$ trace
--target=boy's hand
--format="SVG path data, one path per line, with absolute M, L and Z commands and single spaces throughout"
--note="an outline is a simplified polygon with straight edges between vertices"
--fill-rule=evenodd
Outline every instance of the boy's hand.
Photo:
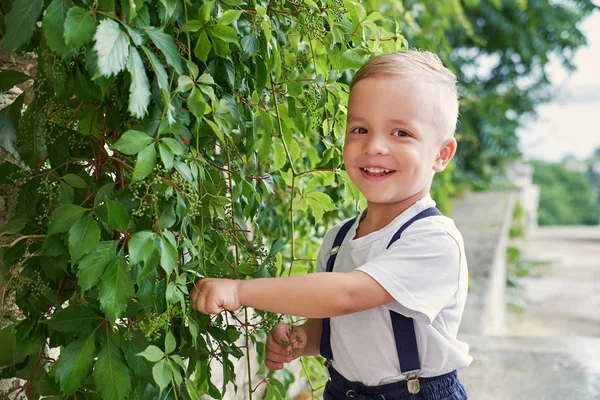
M 265 366 L 272 370 L 278 370 L 283 368 L 283 364 L 289 362 L 302 355 L 307 343 L 307 336 L 306 332 L 302 327 L 285 324 L 276 324 L 267 337 L 266 355 Z
M 192 306 L 200 312 L 206 314 L 218 314 L 225 310 L 232 311 L 236 311 L 242 306 L 238 288 L 238 280 L 222 279 L 204 278 L 197 281 L 190 295 Z

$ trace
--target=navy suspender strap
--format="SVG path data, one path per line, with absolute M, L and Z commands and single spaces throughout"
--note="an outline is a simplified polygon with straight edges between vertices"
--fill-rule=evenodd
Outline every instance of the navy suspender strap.
M 396 345 L 398 357 L 402 373 L 406 373 L 418 371 L 421 367 L 417 345 L 413 319 L 390 310 L 390 314 Z M 327 264 L 327 272 L 331 272 L 340 246 L 355 220 L 356 219 L 352 219 L 342 226 L 335 239 Z M 431 207 L 421 212 L 401 226 L 397 232 L 395 233 L 387 247 L 388 248 L 401 237 L 402 233 L 414 222 L 423 218 L 442 215 L 440 211 L 435 207 Z M 320 347 L 320 351 L 322 356 L 329 360 L 333 359 L 330 340 L 330 318 L 324 318 L 322 322 L 322 331 Z
M 332 272 L 336 257 L 343 240 L 354 223 L 357 218 L 353 218 L 345 223 L 337 233 L 334 241 L 326 267 L 326 272 Z M 330 319 L 325 317 L 322 321 L 322 330 L 320 348 L 320 354 L 328 360 L 333 359 L 330 343 Z
M 396 344 L 396 348 L 402 373 L 406 373 L 420 370 L 421 367 L 414 326 L 414 320 L 403 315 L 390 310 L 390 315 Z M 431 207 L 418 214 L 407 222 L 395 233 L 387 247 L 388 248 L 401 237 L 402 233 L 413 223 L 423 218 L 442 215 L 440 211 L 435 207 Z

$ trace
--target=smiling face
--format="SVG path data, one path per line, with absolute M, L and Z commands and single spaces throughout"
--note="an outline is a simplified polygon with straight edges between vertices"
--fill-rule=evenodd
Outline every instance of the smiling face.
M 452 138 L 443 140 L 442 128 L 439 122 L 443 120 L 443 102 L 434 84 L 413 81 L 409 78 L 387 75 L 366 78 L 359 81 L 352 86 L 349 103 L 346 136 L 344 148 L 344 160 L 349 177 L 367 199 L 369 209 L 380 207 L 399 213 L 427 194 L 430 188 L 434 173 L 442 171 L 453 156 L 456 148 L 456 141 Z

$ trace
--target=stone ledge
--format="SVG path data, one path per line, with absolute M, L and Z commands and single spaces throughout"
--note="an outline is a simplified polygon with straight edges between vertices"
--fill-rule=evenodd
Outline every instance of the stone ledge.
M 509 229 L 512 221 L 512 215 L 517 193 L 513 191 L 470 192 L 453 201 L 453 211 L 451 215 L 464 238 L 466 254 L 469 267 L 470 286 L 460 332 L 465 333 L 494 334 L 503 334 L 505 325 L 506 249 Z

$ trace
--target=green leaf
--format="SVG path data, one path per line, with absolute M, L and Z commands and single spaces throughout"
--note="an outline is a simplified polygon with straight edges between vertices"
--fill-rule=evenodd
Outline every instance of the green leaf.
M 2 47 L 8 50 L 16 50 L 28 42 L 32 37 L 38 18 L 41 14 L 44 3 L 44 0 L 16 0 L 12 3 L 12 7 L 3 20 L 6 25 L 6 29 L 4 37 L 2 41 Z
M 93 375 L 96 387 L 103 400 L 122 400 L 126 398 L 131 389 L 130 373 L 120 350 L 112 341 L 107 339 L 100 351 L 94 368 Z
M 64 34 L 65 22 L 68 9 L 73 6 L 70 0 L 53 0 L 46 10 L 42 25 L 42 30 L 47 43 L 52 50 L 64 58 L 69 51 L 64 40 Z
M 147 56 L 150 61 L 154 71 L 156 75 L 158 85 L 160 89 L 164 89 L 168 92 L 170 91 L 168 77 L 167 73 L 159 59 L 148 49 L 145 47 L 141 47 Z
M 214 1 L 208 1 L 201 6 L 198 12 L 199 21 L 203 24 L 205 24 L 209 22 L 210 18 L 210 12 L 212 7 L 214 3 Z
M 146 113 L 150 100 L 151 93 L 148 79 L 144 65 L 139 53 L 135 47 L 130 48 L 129 62 L 127 68 L 131 76 L 131 82 L 129 90 L 130 94 L 129 105 L 128 110 L 135 116 L 140 119 L 142 119 Z
M 93 323 L 97 324 L 103 319 L 90 308 L 82 305 L 69 305 L 68 307 L 59 310 L 55 312 L 50 320 L 42 321 L 46 323 L 51 329 L 62 332 L 70 332 L 77 331 L 84 327 Z
M 165 9 L 165 15 L 166 19 L 170 19 L 177 7 L 177 0 L 160 0 Z
M 174 336 L 171 331 L 168 331 L 165 337 L 165 352 L 168 354 L 172 353 L 175 350 L 176 346 L 176 340 Z
M 177 92 L 186 92 L 190 90 L 194 85 L 194 83 L 190 77 L 186 75 L 180 75 L 178 79 L 178 85 L 176 91 Z
M 154 144 L 151 144 L 139 153 L 137 159 L 133 173 L 132 177 L 132 181 L 137 181 L 143 179 L 151 173 L 153 169 L 156 164 L 156 150 Z
M 56 209 L 52 216 L 48 232 L 50 234 L 65 232 L 69 231 L 72 225 L 81 218 L 83 214 L 90 210 L 76 205 L 70 204 L 63 204 Z
M 112 241 L 104 241 L 99 243 L 80 260 L 77 274 L 79 286 L 85 291 L 90 289 L 97 284 L 104 273 L 107 265 L 113 261 L 116 256 L 116 252 L 119 241 L 114 240 Z
M 129 39 L 126 33 L 121 30 L 118 23 L 110 19 L 103 19 L 98 26 L 94 38 L 96 42 L 94 46 L 98 56 L 97 62 L 100 73 L 105 76 L 110 76 L 115 75 L 125 69 L 130 54 L 129 49 Z
M 220 140 L 222 142 L 224 142 L 224 138 L 223 134 L 218 126 L 212 121 L 206 118 L 203 118 L 206 123 L 210 126 L 212 130 L 215 134 Z
M 161 159 L 165 167 L 169 172 L 173 167 L 174 156 L 169 147 L 163 144 L 164 143 L 159 143 L 159 151 Z
M 176 45 L 172 35 L 167 34 L 162 31 L 162 29 L 152 27 L 146 29 L 147 32 L 150 38 L 159 50 L 163 53 L 168 64 L 174 68 L 176 72 L 180 75 L 184 74 L 182 58 Z
M 66 45 L 72 49 L 78 48 L 85 44 L 93 38 L 96 26 L 96 24 L 91 12 L 79 7 L 73 7 L 69 9 L 65 23 L 64 30 L 64 36 Z
M 155 381 L 158 385 L 161 391 L 165 389 L 170 383 L 173 376 L 172 371 L 166 360 L 162 359 L 155 364 L 152 369 L 152 374 Z
M 5 161 L 0 164 L 0 185 L 12 183 L 11 177 L 15 175 L 18 172 L 22 169 L 17 165 L 11 162 Z
M 163 138 L 162 137 L 161 142 L 166 144 L 174 155 L 183 155 L 185 151 L 185 150 L 182 144 L 176 140 L 171 138 Z
M 178 253 L 176 248 L 167 240 L 163 236 L 160 239 L 160 253 L 161 266 L 165 271 L 169 275 L 178 268 Z
M 6 69 L 8 70 L 0 70 L 0 94 L 1 94 L 22 83 L 28 80 L 33 78 L 19 71 Z
M 222 16 L 219 20 L 218 23 L 220 25 L 229 25 L 240 17 L 242 13 L 243 12 L 239 10 L 235 10 L 231 9 L 224 12 Z
M 238 38 L 237 31 L 233 27 L 222 25 L 216 25 L 207 28 L 208 32 L 211 36 L 227 43 L 231 43 L 238 44 Z
M 131 155 L 137 154 L 153 142 L 153 138 L 152 138 L 143 132 L 132 130 L 128 130 L 122 135 L 112 147 L 120 152 L 124 154 Z
M 129 219 L 128 215 L 126 210 L 120 202 L 107 199 L 106 203 L 108 210 L 108 220 L 111 227 L 115 230 L 119 232 L 126 232 L 128 227 Z
M 194 49 L 194 53 L 198 59 L 203 62 L 207 62 L 208 55 L 212 47 L 205 29 L 200 34 L 198 40 Z
M 8 152 L 12 154 L 18 154 L 15 146 L 17 142 L 17 130 L 16 130 L 18 122 L 15 118 L 15 109 L 16 105 L 14 103 L 9 106 L 1 110 L 0 111 L 0 147 L 4 148 Z
M 181 29 L 182 32 L 196 32 L 204 27 L 204 24 L 197 20 L 190 20 L 183 25 Z
M 78 260 L 96 246 L 100 239 L 100 229 L 95 219 L 89 215 L 83 217 L 73 224 L 69 231 L 69 251 L 72 261 Z
M 325 211 L 329 211 L 336 210 L 337 208 L 333 202 L 330 196 L 325 193 L 321 192 L 312 192 L 305 195 L 309 198 L 312 198 L 316 200 L 322 207 Z
M 101 279 L 99 286 L 100 307 L 111 321 L 115 321 L 125 310 L 129 301 L 135 294 L 133 283 L 133 279 L 128 269 L 124 258 L 120 256 L 108 265 Z
M 96 346 L 95 341 L 96 335 L 94 330 L 91 334 L 81 337 L 68 345 L 63 349 L 56 363 L 56 377 L 64 394 L 73 395 L 81 386 L 84 379 L 88 376 L 91 369 L 96 352 Z
M 213 78 L 210 74 L 206 73 L 204 73 L 197 79 L 197 83 L 207 85 L 215 85 L 215 82 Z
M 149 345 L 143 352 L 136 354 L 139 356 L 143 357 L 150 362 L 157 362 L 162 359 L 165 358 L 165 354 L 161 349 L 156 346 L 152 345 Z
M 132 266 L 141 262 L 148 263 L 151 258 L 155 248 L 155 233 L 151 231 L 141 231 L 133 234 L 130 238 L 128 242 L 129 261 Z
M 242 50 L 246 55 L 250 56 L 254 55 L 254 54 L 258 48 L 259 43 L 255 36 L 251 35 L 247 35 L 249 36 L 244 36 L 241 41 L 241 44 Z
M 195 87 L 194 87 L 190 93 L 187 100 L 189 109 L 195 117 L 202 120 L 204 113 L 206 106 L 202 92 Z
M 64 176 L 61 178 L 71 186 L 75 188 L 87 188 L 88 186 L 85 181 L 84 179 L 77 175 L 73 174 L 68 174 Z
M 176 220 L 176 216 L 174 208 L 174 203 L 171 203 L 164 209 L 159 219 L 158 225 L 161 230 L 168 228 L 169 228 L 175 224 Z

